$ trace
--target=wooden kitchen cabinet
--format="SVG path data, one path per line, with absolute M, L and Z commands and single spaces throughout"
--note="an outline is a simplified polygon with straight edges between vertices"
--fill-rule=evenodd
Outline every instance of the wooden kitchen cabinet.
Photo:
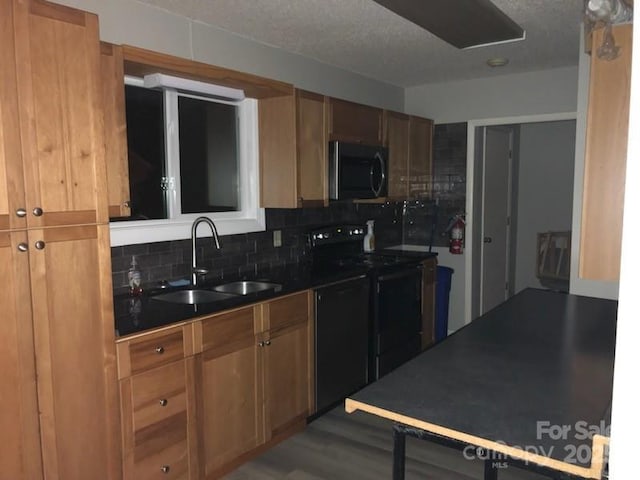
M 408 179 L 408 197 L 412 199 L 422 198 L 431 196 L 432 170 L 432 152 L 433 130 L 433 121 L 422 117 L 411 116 L 409 123 L 409 156 Z
M 360 143 L 370 145 L 382 145 L 383 141 L 383 113 L 382 109 L 334 98 L 328 98 L 329 113 L 328 120 L 328 133 L 330 141 L 336 140 L 354 143 Z
M 388 198 L 391 200 L 404 200 L 408 198 L 409 153 L 409 116 L 401 113 L 385 111 L 385 144 L 389 150 L 388 167 Z
M 265 416 L 267 440 L 274 437 L 305 420 L 312 410 L 311 389 L 312 381 L 310 327 L 310 310 L 311 300 L 307 291 L 264 303 L 262 314 L 265 332 L 261 343 L 264 356 Z
M 309 323 L 309 292 L 305 291 L 259 304 L 213 315 L 195 323 L 195 345 L 198 352 L 196 363 L 196 389 L 199 430 L 200 470 L 203 478 L 218 478 L 268 446 L 284 438 L 303 426 L 310 410 L 311 375 Z
M 120 479 L 119 431 L 109 237 L 107 219 L 102 98 L 100 88 L 98 23 L 97 16 L 39 0 L 6 0 L 0 3 L 1 49 L 4 61 L 0 81 L 0 248 L 3 257 L 2 274 L 12 281 L 0 297 L 3 331 L 7 331 L 0 354 L 0 365 L 12 368 L 3 387 L 2 429 L 12 444 L 2 453 L 3 476 L 14 479 L 58 478 L 68 480 L 92 478 Z M 3 391 L 11 386 L 19 388 L 11 393 Z M 5 462 L 4 452 L 13 457 Z
M 124 77 L 124 65 L 122 47 L 101 41 L 101 56 L 102 94 L 104 114 L 105 154 L 107 169 L 109 218 L 120 217 L 127 217 L 131 215 L 129 174 L 128 165 L 128 149 L 126 131 L 126 119 Z
M 596 30 L 593 35 L 585 152 L 585 167 L 580 244 L 579 277 L 592 280 L 615 281 L 619 280 L 621 243 L 627 151 L 632 42 L 632 24 L 612 26 L 616 45 L 620 47 L 620 57 L 610 61 L 598 58 L 595 52 L 602 42 L 603 29 Z
M 388 198 L 392 200 L 401 200 L 423 198 L 431 195 L 432 155 L 433 121 L 423 118 L 385 110 L 385 144 L 389 150 L 389 164 L 388 168 L 389 184 Z
M 123 471 L 125 479 L 163 479 L 198 480 L 199 472 L 196 426 L 195 387 L 195 361 L 193 355 L 193 343 L 192 324 L 187 324 L 140 336 L 118 343 L 118 356 L 123 448 Z
M 261 206 L 268 208 L 293 208 L 326 205 L 328 201 L 326 113 L 324 96 L 300 90 L 296 90 L 294 95 L 261 99 L 259 103 L 259 117 L 261 193 Z
M 436 292 L 437 270 L 437 259 L 434 257 L 424 260 L 423 265 L 422 294 L 422 348 L 423 350 L 432 345 L 435 340 L 435 306 Z

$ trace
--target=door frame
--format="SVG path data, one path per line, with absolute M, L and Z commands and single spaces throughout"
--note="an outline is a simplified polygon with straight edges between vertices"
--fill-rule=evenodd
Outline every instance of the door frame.
M 549 122 L 568 120 L 577 120 L 577 112 L 564 112 L 558 113 L 477 119 L 467 121 L 467 162 L 466 185 L 466 215 L 465 238 L 465 279 L 464 318 L 465 324 L 469 324 L 478 314 L 473 304 L 473 287 L 478 284 L 481 271 L 478 267 L 474 268 L 474 258 L 478 256 L 482 250 L 473 234 L 475 222 L 473 212 L 476 207 L 474 197 L 477 188 L 482 188 L 482 182 L 477 186 L 474 177 L 477 173 L 475 168 L 476 146 L 476 128 L 489 126 Z M 480 218 L 478 224 L 482 223 Z

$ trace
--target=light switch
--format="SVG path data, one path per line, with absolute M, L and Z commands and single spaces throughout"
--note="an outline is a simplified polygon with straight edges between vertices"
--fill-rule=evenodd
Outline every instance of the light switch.
M 281 230 L 274 230 L 273 233 L 273 246 L 276 247 L 281 247 L 282 245 L 282 239 Z

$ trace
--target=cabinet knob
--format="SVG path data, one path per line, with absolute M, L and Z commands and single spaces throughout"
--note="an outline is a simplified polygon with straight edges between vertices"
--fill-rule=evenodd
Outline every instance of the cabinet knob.
M 268 340 L 263 343 L 267 346 L 271 345 L 271 342 L 272 341 Z
M 168 465 L 164 465 L 161 467 L 161 471 L 166 474 L 169 473 L 170 470 L 170 466 Z
M 16 211 L 16 215 L 21 218 L 24 218 L 27 214 L 26 209 L 24 208 L 18 208 Z
M 162 346 L 158 346 L 155 348 L 155 352 L 158 354 L 163 354 L 164 352 L 164 347 Z
M 263 347 L 265 346 L 265 342 L 264 341 L 260 341 L 258 344 L 258 346 Z
M 28 244 L 27 244 L 23 242 L 17 245 L 18 250 L 21 252 L 27 252 L 28 250 Z
M 41 240 L 39 240 L 35 242 L 35 248 L 39 250 L 43 250 L 45 247 L 45 242 Z
M 124 207 L 129 208 L 131 207 L 131 202 L 128 200 L 123 203 L 123 205 Z
M 33 215 L 37 217 L 39 217 L 43 215 L 43 209 L 39 207 L 35 207 L 33 210 Z
M 159 404 L 163 407 L 167 406 L 168 402 L 168 400 L 166 399 L 160 399 Z

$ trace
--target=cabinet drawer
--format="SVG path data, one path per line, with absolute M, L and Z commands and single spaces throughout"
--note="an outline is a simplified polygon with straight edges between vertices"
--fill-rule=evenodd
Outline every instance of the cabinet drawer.
M 126 480 L 189 480 L 189 472 L 188 445 L 186 441 L 182 441 L 169 446 L 165 449 L 157 452 L 152 452 L 143 458 L 135 459 L 125 475 Z
M 164 332 L 143 337 L 136 340 L 132 340 L 129 344 L 129 350 L 131 373 L 134 374 L 176 361 L 184 358 L 184 342 L 182 329 L 176 329 L 169 332 Z
M 308 321 L 309 316 L 308 303 L 308 292 L 306 291 L 300 293 L 281 298 L 265 304 L 265 321 L 264 330 L 275 330 L 300 323 L 304 323 Z
M 187 407 L 185 361 L 179 361 L 138 375 L 131 378 L 131 391 L 133 411 L 133 427 L 136 432 L 153 424 L 185 411 Z

